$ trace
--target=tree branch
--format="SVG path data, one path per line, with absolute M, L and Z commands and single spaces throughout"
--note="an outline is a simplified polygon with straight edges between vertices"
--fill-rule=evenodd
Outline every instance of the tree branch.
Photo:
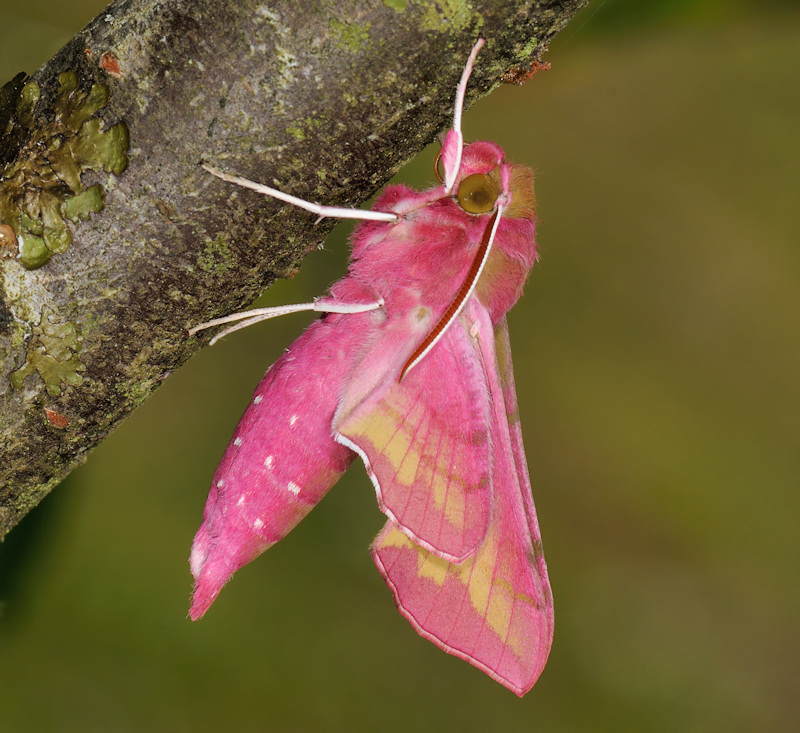
M 185 334 L 191 325 L 243 307 L 277 278 L 293 273 L 305 254 L 326 238 L 333 224 L 263 197 L 223 185 L 200 168 L 201 159 L 316 202 L 358 206 L 449 123 L 455 86 L 469 50 L 479 33 L 487 39 L 469 87 L 469 101 L 487 93 L 510 69 L 532 66 L 550 39 L 587 0 L 432 2 L 393 0 L 310 5 L 279 0 L 117 0 L 30 79 L 21 74 L 4 87 L 0 100 L 0 464 L 0 538 L 204 341 Z

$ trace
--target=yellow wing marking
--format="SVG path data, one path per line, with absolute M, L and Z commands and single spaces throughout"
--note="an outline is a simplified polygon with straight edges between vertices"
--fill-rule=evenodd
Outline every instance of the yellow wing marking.
M 433 430 L 429 427 L 430 415 L 421 403 L 412 407 L 402 393 L 392 392 L 391 403 L 386 399 L 381 400 L 377 408 L 359 418 L 353 419 L 347 426 L 347 434 L 357 443 L 369 442 L 377 453 L 381 455 L 395 468 L 397 482 L 410 488 L 415 486 L 431 492 L 434 505 L 439 511 L 443 509 L 446 520 L 455 528 L 464 528 L 466 507 L 465 496 L 472 488 L 459 472 L 461 454 L 472 446 L 461 446 L 457 439 L 442 431 Z M 434 456 L 419 450 L 432 442 L 424 438 L 432 433 L 440 436 Z
M 498 564 L 496 536 L 491 531 L 476 554 L 460 564 L 451 563 L 419 547 L 397 528 L 393 528 L 382 538 L 381 545 L 387 547 L 396 547 L 417 552 L 418 575 L 433 581 L 438 587 L 442 587 L 449 576 L 464 585 L 468 592 L 471 605 L 478 615 L 484 618 L 488 626 L 520 657 L 524 651 L 526 630 L 514 621 L 514 604 L 523 603 L 539 608 L 537 602 L 526 593 L 516 592 L 509 580 L 496 574 L 503 571 L 503 566 Z M 523 617 L 517 614 L 518 621 Z

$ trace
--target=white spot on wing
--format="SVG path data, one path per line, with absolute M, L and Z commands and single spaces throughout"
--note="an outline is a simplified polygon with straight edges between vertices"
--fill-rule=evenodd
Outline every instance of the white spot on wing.
M 292 427 L 297 423 L 298 419 L 298 418 L 297 414 L 293 414 L 290 419 L 290 426 Z
M 301 487 L 295 483 L 291 481 L 287 484 L 287 489 L 296 496 L 298 495 L 301 489 Z
M 272 469 L 275 463 L 273 455 L 268 455 L 264 461 L 264 466 L 268 469 Z
M 193 545 L 190 556 L 190 568 L 192 573 L 195 578 L 199 575 L 205 562 L 207 554 L 196 545 Z
M 233 444 L 238 447 L 242 445 L 242 439 L 239 437 L 238 437 L 234 439 Z
M 245 499 L 244 493 L 243 495 L 241 495 L 237 502 L 237 506 L 241 506 L 244 503 Z
M 264 523 L 261 519 L 257 518 L 253 521 L 253 528 L 257 530 L 263 527 Z
M 259 404 L 262 400 L 262 396 L 260 395 L 256 395 L 253 400 L 254 405 L 255 404 Z
M 223 479 L 219 479 L 221 480 L 218 480 L 217 485 L 216 483 L 217 488 L 222 488 L 224 484 L 224 480 Z

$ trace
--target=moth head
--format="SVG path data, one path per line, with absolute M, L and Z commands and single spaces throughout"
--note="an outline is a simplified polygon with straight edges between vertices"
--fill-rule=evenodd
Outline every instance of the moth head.
M 468 213 L 477 215 L 489 213 L 495 209 L 499 200 L 503 205 L 503 217 L 534 219 L 536 206 L 533 182 L 534 177 L 532 169 L 523 165 L 506 163 L 504 151 L 494 143 L 483 141 L 478 141 L 465 146 L 459 171 L 455 181 L 452 195 L 462 210 Z
M 486 42 L 480 37 L 474 45 L 461 77 L 455 96 L 453 126 L 444 137 L 441 151 L 437 156 L 434 167 L 437 178 L 443 183 L 445 196 L 452 196 L 462 210 L 469 214 L 476 215 L 488 214 L 496 210 L 506 217 L 535 220 L 535 201 L 532 170 L 523 166 L 506 164 L 503 149 L 491 142 L 481 141 L 464 146 L 461 121 L 467 85 L 478 53 Z M 439 171 L 440 163 L 443 169 L 443 176 Z

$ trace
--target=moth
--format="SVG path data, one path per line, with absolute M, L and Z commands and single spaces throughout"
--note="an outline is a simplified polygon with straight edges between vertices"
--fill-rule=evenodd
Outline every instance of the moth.
M 352 252 L 347 275 L 313 303 L 252 310 L 200 324 L 189 333 L 232 322 L 212 341 L 239 328 L 286 313 L 309 309 L 323 313 L 264 375 L 217 469 L 190 555 L 195 584 L 190 618 L 201 618 L 233 573 L 286 535 L 315 506 L 357 456 L 362 459 L 388 521 L 371 546 L 371 554 L 399 609 L 419 633 L 445 651 L 468 661 L 520 696 L 532 687 L 546 663 L 554 631 L 552 598 L 522 442 L 505 314 L 517 301 L 536 257 L 534 175 L 529 167 L 506 162 L 503 150 L 492 142 L 463 143 L 461 119 L 466 86 L 483 39 L 477 40 L 456 91 L 453 128 L 444 137 L 440 160 L 444 176 L 437 186 L 420 192 L 403 185 L 388 186 L 369 211 L 320 206 L 205 165 L 216 176 L 325 216 L 362 219 L 351 237 Z

